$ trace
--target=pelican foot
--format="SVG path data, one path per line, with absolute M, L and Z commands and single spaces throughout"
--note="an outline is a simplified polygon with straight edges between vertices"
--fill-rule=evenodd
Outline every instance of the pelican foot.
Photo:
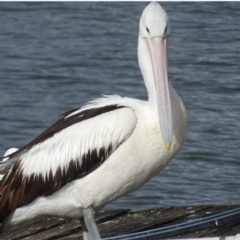
M 90 207 L 83 210 L 83 218 L 80 219 L 81 225 L 82 225 L 83 235 L 84 240 L 96 240 L 101 239 L 98 229 L 98 228 L 95 222 L 94 217 L 94 211 L 92 207 Z

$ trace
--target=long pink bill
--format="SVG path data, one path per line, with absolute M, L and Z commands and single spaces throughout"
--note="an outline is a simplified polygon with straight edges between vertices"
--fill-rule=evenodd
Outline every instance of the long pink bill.
M 167 52 L 167 38 L 156 37 L 154 38 L 146 38 L 147 45 L 151 58 L 154 76 L 155 84 L 157 95 L 158 112 L 160 125 L 162 134 L 163 140 L 167 149 L 170 150 L 172 139 L 172 115 L 170 98 L 168 78 Z

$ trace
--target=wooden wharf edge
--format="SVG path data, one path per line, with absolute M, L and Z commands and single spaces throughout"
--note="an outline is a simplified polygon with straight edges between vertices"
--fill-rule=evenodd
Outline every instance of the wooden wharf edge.
M 211 215 L 212 214 L 223 212 L 240 207 L 240 205 L 217 206 L 211 205 L 203 205 L 199 206 L 164 207 L 133 212 L 129 209 L 109 210 L 99 212 L 96 216 L 96 220 L 102 238 L 126 234 L 153 229 L 171 224 L 173 224 L 185 222 L 191 218 L 197 218 Z M 21 225 L 16 226 L 0 235 L 0 240 L 15 240 L 19 239 L 30 240 L 50 240 L 54 239 L 69 240 L 82 239 L 82 233 L 80 221 L 77 219 L 67 219 L 45 216 L 33 220 Z M 223 226 L 217 226 L 196 231 L 188 232 L 185 234 L 171 236 L 171 238 L 193 238 L 217 236 L 226 236 L 235 235 L 240 232 L 240 214 L 239 217 Z

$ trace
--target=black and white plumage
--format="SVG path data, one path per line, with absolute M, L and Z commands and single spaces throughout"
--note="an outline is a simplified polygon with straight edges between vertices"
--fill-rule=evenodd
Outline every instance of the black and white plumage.
M 148 92 L 149 102 L 128 98 L 122 98 L 116 95 L 103 97 L 90 102 L 81 108 L 67 112 L 54 124 L 27 145 L 8 156 L 8 160 L 0 164 L 0 173 L 6 173 L 0 184 L 0 221 L 5 229 L 40 215 L 50 214 L 55 216 L 78 217 L 84 217 L 85 221 L 81 221 L 85 234 L 85 238 L 94 239 L 100 237 L 92 221 L 92 210 L 98 211 L 108 203 L 139 188 L 166 166 L 166 165 L 183 145 L 186 135 L 187 121 L 185 108 L 181 100 L 168 81 L 167 72 L 167 58 L 166 54 L 168 29 L 168 17 L 158 3 L 151 3 L 145 8 L 140 21 L 140 27 L 138 51 L 139 63 Z
M 0 218 L 7 215 L 15 209 L 31 202 L 40 196 L 49 196 L 64 186 L 68 183 L 80 178 L 84 177 L 99 167 L 117 148 L 130 134 L 130 132 L 119 138 L 119 134 L 118 129 L 108 129 L 110 132 L 103 133 L 112 137 L 107 141 L 98 137 L 102 136 L 102 130 L 106 129 L 108 123 L 107 119 L 99 118 L 102 113 L 114 120 L 108 113 L 115 110 L 124 108 L 116 105 L 107 105 L 99 108 L 92 107 L 88 109 L 79 111 L 75 110 L 66 113 L 54 124 L 27 145 L 11 154 L 10 159 L 17 156 L 17 161 L 9 173 L 5 175 L 2 181 L 1 187 L 7 199 L 1 197 L 1 204 L 4 210 L 0 209 Z M 86 125 L 90 124 L 86 120 L 92 121 L 91 125 L 95 126 L 94 131 L 96 135 L 88 135 L 89 129 Z M 118 121 L 120 120 L 119 115 L 114 115 L 116 124 L 119 125 Z M 105 120 L 106 127 L 98 130 L 99 126 L 103 125 Z M 129 111 L 126 109 L 122 109 L 123 112 Z M 65 136 L 69 134 L 69 138 Z M 31 161 L 34 157 L 35 161 Z M 6 201 L 6 205 L 2 204 Z

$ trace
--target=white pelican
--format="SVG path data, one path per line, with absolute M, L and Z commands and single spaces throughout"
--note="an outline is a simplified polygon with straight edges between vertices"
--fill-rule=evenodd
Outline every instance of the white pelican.
M 39 215 L 49 215 L 69 217 L 80 217 L 83 228 L 84 239 L 99 239 L 100 235 L 94 220 L 94 212 L 103 208 L 106 204 L 139 188 L 166 166 L 183 144 L 186 136 L 187 123 L 186 110 L 181 100 L 168 80 L 167 49 L 167 40 L 169 33 L 169 24 L 167 15 L 158 3 L 152 2 L 144 10 L 140 20 L 140 27 L 138 43 L 138 55 L 139 63 L 148 93 L 149 98 L 148 102 L 130 98 L 122 98 L 115 95 L 93 100 L 80 108 L 72 110 L 62 115 L 60 119 L 27 145 L 8 156 L 10 165 L 5 168 L 5 175 L 0 184 L 0 219 L 3 229 L 7 229 L 13 225 L 22 223 Z

